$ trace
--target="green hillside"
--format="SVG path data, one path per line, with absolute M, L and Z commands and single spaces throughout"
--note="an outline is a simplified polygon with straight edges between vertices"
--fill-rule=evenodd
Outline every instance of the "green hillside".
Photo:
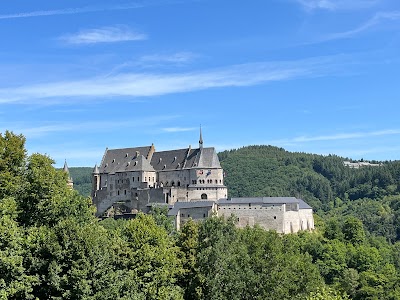
M 81 195 L 85 196 L 89 196 L 90 195 L 92 186 L 91 181 L 91 176 L 93 169 L 94 168 L 88 167 L 70 167 L 69 170 L 74 183 L 74 189 L 78 191 Z
M 389 300 L 400 299 L 400 198 L 398 194 L 399 162 L 387 162 L 381 166 L 355 170 L 344 168 L 340 158 L 287 152 L 274 147 L 256 146 L 220 153 L 221 161 L 228 173 L 226 179 L 233 195 L 251 195 L 300 193 L 317 207 L 316 228 L 312 233 L 307 231 L 284 235 L 257 227 L 236 228 L 234 217 L 227 220 L 216 217 L 197 223 L 188 220 L 178 233 L 173 228 L 173 220 L 166 216 L 166 210 L 155 210 L 149 215 L 139 214 L 132 220 L 96 219 L 90 199 L 68 188 L 66 174 L 52 166 L 55 162 L 46 155 L 37 154 L 27 155 L 23 136 L 7 132 L 0 136 L 0 299 L 79 299 L 98 300 L 121 299 L 145 299 L 196 300 L 211 299 L 250 300 L 256 299 L 305 300 L 357 300 L 372 299 Z M 90 180 L 90 168 L 71 168 L 71 175 L 75 177 L 76 187 L 87 185 Z
M 291 196 L 300 197 L 312 206 L 317 214 L 323 217 L 344 216 L 354 216 L 363 221 L 366 231 L 371 234 L 382 235 L 390 241 L 400 240 L 400 161 L 385 162 L 379 167 L 365 167 L 358 169 L 352 169 L 344 166 L 343 162 L 345 158 L 333 155 L 325 156 L 312 154 L 288 152 L 281 148 L 270 146 L 249 146 L 238 149 L 220 152 L 219 157 L 226 174 L 225 183 L 229 191 L 229 197 L 264 196 Z M 70 173 L 73 178 L 75 189 L 85 196 L 89 196 L 91 188 L 91 176 L 92 168 L 84 167 L 80 168 L 70 168 Z

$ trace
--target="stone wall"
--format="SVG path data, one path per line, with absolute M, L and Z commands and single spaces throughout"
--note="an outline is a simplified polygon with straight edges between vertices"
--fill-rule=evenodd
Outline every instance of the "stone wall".
M 224 204 L 218 206 L 218 216 L 224 216 L 226 219 L 232 215 L 237 219 L 237 227 L 253 226 L 257 224 L 263 228 L 269 230 L 275 230 L 280 233 L 284 233 L 284 204 L 277 204 L 273 205 L 260 203 L 260 204 L 245 203 L 235 204 Z

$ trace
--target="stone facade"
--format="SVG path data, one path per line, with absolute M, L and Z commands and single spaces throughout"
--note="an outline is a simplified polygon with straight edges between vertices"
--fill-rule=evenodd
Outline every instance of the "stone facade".
M 126 208 L 126 212 L 143 211 L 148 203 L 160 203 L 173 204 L 177 202 L 186 202 L 202 200 L 212 200 L 227 199 L 227 189 L 224 183 L 223 173 L 215 148 L 203 148 L 202 136 L 200 137 L 199 148 L 194 149 L 190 147 L 183 149 L 157 152 L 154 146 L 106 150 L 100 166 L 96 165 L 93 171 L 93 179 L 92 198 L 97 210 L 97 215 L 101 216 L 115 205 Z
M 147 213 L 152 205 L 165 205 L 169 207 L 169 216 L 175 217 L 175 224 L 177 231 L 189 219 L 197 221 L 203 220 L 214 215 L 221 216 L 225 218 L 232 217 L 236 218 L 237 226 L 241 227 L 258 225 L 267 230 L 273 230 L 284 234 L 297 232 L 301 230 L 314 230 L 313 209 L 302 200 L 291 197 L 227 198 L 227 189 L 224 183 L 224 173 L 214 148 L 203 148 L 203 140 L 200 132 L 199 148 L 194 149 L 190 147 L 183 149 L 157 152 L 154 146 L 106 150 L 100 166 L 96 165 L 93 171 L 93 181 L 92 198 L 97 210 L 97 216 L 108 215 L 112 213 L 135 213 L 139 211 Z
M 233 198 L 229 200 L 218 200 L 217 215 L 226 217 L 234 216 L 237 220 L 237 227 L 253 226 L 256 224 L 268 230 L 274 230 L 280 233 L 294 233 L 303 230 L 314 230 L 314 225 L 312 208 L 306 204 L 303 200 L 292 197 L 262 197 L 258 198 Z
M 236 226 L 240 228 L 257 225 L 267 230 L 275 230 L 276 232 L 286 234 L 291 233 L 295 233 L 302 230 L 308 230 L 310 231 L 314 229 L 314 224 L 312 208 L 306 204 L 303 200 L 292 197 L 262 197 L 258 198 L 243 198 L 221 199 L 215 202 L 211 201 L 181 202 L 176 203 L 168 213 L 175 218 L 176 229 L 179 230 L 182 226 L 189 218 L 196 221 L 203 220 L 213 215 L 227 218 L 231 217 L 235 218 Z

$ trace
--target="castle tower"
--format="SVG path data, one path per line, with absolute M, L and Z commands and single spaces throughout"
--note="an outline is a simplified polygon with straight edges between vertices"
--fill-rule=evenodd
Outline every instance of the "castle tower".
M 68 167 L 66 160 L 65 159 L 64 168 L 63 166 L 63 171 L 68 175 L 68 179 L 67 184 L 68 188 L 73 189 L 73 180 L 71 176 L 70 175 Z
M 92 173 L 93 177 L 92 184 L 92 197 L 94 197 L 97 190 L 98 191 L 100 188 L 100 174 L 99 169 L 97 165 L 97 163 L 94 168 Z

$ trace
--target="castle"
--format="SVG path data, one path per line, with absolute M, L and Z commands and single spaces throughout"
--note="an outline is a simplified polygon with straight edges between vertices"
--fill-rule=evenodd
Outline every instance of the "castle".
M 200 220 L 215 215 L 219 215 L 227 217 L 234 215 L 238 218 L 237 223 L 239 227 L 258 224 L 266 229 L 272 229 L 282 233 L 296 232 L 300 230 L 312 230 L 314 226 L 312 208 L 301 199 L 280 197 L 248 198 L 239 198 L 227 199 L 228 193 L 227 188 L 224 184 L 224 172 L 220 164 L 216 151 L 213 147 L 203 147 L 202 133 L 200 128 L 199 148 L 189 148 L 157 152 L 153 144 L 150 146 L 119 149 L 106 149 L 100 165 L 94 167 L 93 174 L 92 200 L 97 209 L 97 216 L 109 215 L 111 213 L 135 213 L 139 211 L 148 212 L 153 205 L 167 205 L 169 209 L 169 215 L 175 217 L 175 223 L 177 230 L 187 219 Z

